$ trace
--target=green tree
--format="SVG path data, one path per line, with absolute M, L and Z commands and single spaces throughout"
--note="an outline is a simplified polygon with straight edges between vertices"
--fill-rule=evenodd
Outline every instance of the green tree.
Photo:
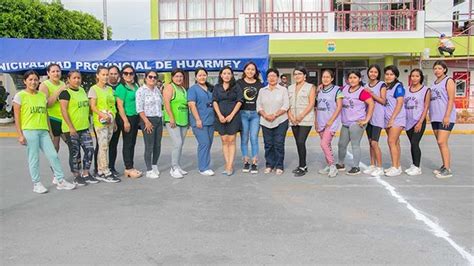
M 0 37 L 17 38 L 34 38 L 57 39 L 103 39 L 103 23 L 92 15 L 77 11 L 66 10 L 59 0 L 49 3 L 45 3 L 38 0 L 0 0 Z M 108 29 L 108 38 L 111 39 L 112 34 L 110 26 Z

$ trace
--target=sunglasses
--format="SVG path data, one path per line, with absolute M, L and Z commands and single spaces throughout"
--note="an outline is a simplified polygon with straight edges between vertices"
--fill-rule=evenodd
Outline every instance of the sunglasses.
M 157 78 L 157 76 L 147 76 L 148 79 L 151 79 L 156 80 Z
M 134 75 L 134 72 L 123 72 L 123 75 L 127 76 L 131 76 Z

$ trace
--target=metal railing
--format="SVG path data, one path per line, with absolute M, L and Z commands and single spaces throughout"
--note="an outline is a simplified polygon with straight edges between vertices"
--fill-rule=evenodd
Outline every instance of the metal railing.
M 254 13 L 245 13 L 245 27 L 246 33 L 320 33 L 327 32 L 327 12 L 322 11 L 320 12 L 276 12 Z
M 387 31 L 391 32 L 396 31 L 416 31 L 416 26 L 417 10 L 365 10 L 363 11 L 335 11 L 335 31 L 340 32 L 380 32 Z

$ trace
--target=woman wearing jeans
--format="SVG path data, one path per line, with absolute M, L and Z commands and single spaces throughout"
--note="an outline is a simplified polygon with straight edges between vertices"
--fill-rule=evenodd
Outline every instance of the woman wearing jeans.
M 39 83 L 39 75 L 33 71 L 27 71 L 23 77 L 23 81 L 27 88 L 16 94 L 13 100 L 13 104 L 16 130 L 18 135 L 18 140 L 20 144 L 26 146 L 30 174 L 34 185 L 33 190 L 36 193 L 46 193 L 47 190 L 40 181 L 39 164 L 39 154 L 40 150 L 44 152 L 54 172 L 57 181 L 57 190 L 69 190 L 74 189 L 76 186 L 64 180 L 64 175 L 58 155 L 55 149 L 49 133 L 49 128 L 47 108 L 47 96 L 42 92 L 37 90 Z
M 296 82 L 288 87 L 289 101 L 290 106 L 289 107 L 288 116 L 296 143 L 299 160 L 299 164 L 297 168 L 293 170 L 294 175 L 297 177 L 305 175 L 308 171 L 306 163 L 306 141 L 313 125 L 315 121 L 315 115 L 314 111 L 316 94 L 316 89 L 314 85 L 306 82 L 307 70 L 302 67 L 297 67 L 293 72 L 294 78 Z
M 288 92 L 286 88 L 278 84 L 279 71 L 276 69 L 269 68 L 266 73 L 267 75 L 268 85 L 260 90 L 260 96 L 257 100 L 257 108 L 258 112 L 261 116 L 260 123 L 262 127 L 264 142 L 266 166 L 264 173 L 268 174 L 275 170 L 276 174 L 279 175 L 283 174 L 284 170 L 285 140 L 288 127 L 288 117 L 287 112 L 289 108 L 289 101 Z
M 350 71 L 348 77 L 349 85 L 343 88 L 343 100 L 341 116 L 342 126 L 338 146 L 338 155 L 339 163 L 335 166 L 339 171 L 343 171 L 346 169 L 344 163 L 348 144 L 351 142 L 353 157 L 353 167 L 346 173 L 349 175 L 355 175 L 360 174 L 360 167 L 359 167 L 361 155 L 360 142 L 367 124 L 370 120 L 372 116 L 374 108 L 374 102 L 370 94 L 362 88 L 361 73 L 358 71 Z
M 174 69 L 171 74 L 172 78 L 172 82 L 166 85 L 163 91 L 164 105 L 164 120 L 165 124 L 173 143 L 172 160 L 172 166 L 170 170 L 170 175 L 174 178 L 182 178 L 188 173 L 182 169 L 181 164 L 182 150 L 188 127 L 188 116 L 187 93 L 186 89 L 183 87 L 184 81 L 184 71 L 181 69 Z
M 196 84 L 195 84 L 189 88 L 187 97 L 189 108 L 191 112 L 190 119 L 190 123 L 193 133 L 196 138 L 198 143 L 197 152 L 198 166 L 200 174 L 206 176 L 212 176 L 216 173 L 210 168 L 211 156 L 211 150 L 214 134 L 214 124 L 215 120 L 212 99 L 212 87 L 207 82 L 207 71 L 203 68 L 198 68 L 195 72 Z
M 134 68 L 130 65 L 127 65 L 122 68 L 122 73 L 121 84 L 116 88 L 115 93 L 117 103 L 118 111 L 123 123 L 123 149 L 122 153 L 125 166 L 124 176 L 134 179 L 142 176 L 142 172 L 134 168 L 134 153 L 139 124 L 139 117 L 136 108 L 136 92 L 139 88 L 137 79 Z
M 237 81 L 237 85 L 242 89 L 243 99 L 244 99 L 240 110 L 242 123 L 241 140 L 241 150 L 244 163 L 242 171 L 246 173 L 250 172 L 253 174 L 258 174 L 258 154 L 259 150 L 258 143 L 258 135 L 260 127 L 260 122 L 259 124 L 260 117 L 256 110 L 256 102 L 259 91 L 263 86 L 259 79 L 259 72 L 255 63 L 249 61 L 244 67 L 244 72 L 242 78 Z M 250 138 L 251 152 L 250 157 L 248 151 L 248 142 Z M 250 159 L 252 160 L 252 164 L 250 166 Z
M 140 125 L 142 129 L 145 147 L 144 158 L 147 170 L 146 177 L 153 179 L 159 178 L 159 172 L 157 163 L 161 152 L 161 143 L 163 126 L 162 125 L 162 98 L 160 90 L 156 85 L 158 77 L 156 71 L 150 70 L 145 73 L 145 84 L 139 88 L 136 94 L 136 109 L 140 117 Z

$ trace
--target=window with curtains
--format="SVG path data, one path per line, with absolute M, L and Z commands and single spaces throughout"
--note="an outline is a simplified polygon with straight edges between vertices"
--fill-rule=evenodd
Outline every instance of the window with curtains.
M 240 14 L 257 14 L 287 12 L 299 12 L 330 11 L 332 8 L 332 0 L 159 0 L 160 23 L 160 38 L 184 38 L 201 37 L 224 36 L 238 35 L 238 18 Z

